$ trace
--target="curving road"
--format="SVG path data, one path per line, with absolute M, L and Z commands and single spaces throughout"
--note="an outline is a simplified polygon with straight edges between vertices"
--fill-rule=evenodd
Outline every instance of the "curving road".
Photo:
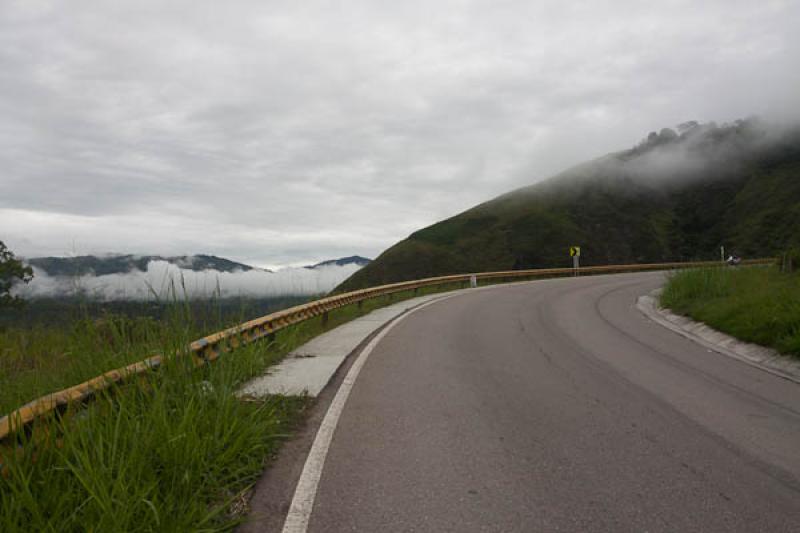
M 467 292 L 412 313 L 388 332 L 367 359 L 347 401 L 327 455 L 308 531 L 530 532 L 535 531 L 800 531 L 800 386 L 710 351 L 647 320 L 635 307 L 636 298 L 662 284 L 664 274 L 652 273 L 541 281 Z

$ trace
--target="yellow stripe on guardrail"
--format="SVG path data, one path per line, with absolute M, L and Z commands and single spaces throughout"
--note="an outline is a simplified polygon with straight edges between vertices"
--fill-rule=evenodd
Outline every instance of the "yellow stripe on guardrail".
M 264 316 L 204 337 L 191 343 L 188 348 L 197 365 L 205 364 L 218 358 L 223 351 L 228 351 L 263 338 L 285 328 L 345 306 L 389 294 L 431 286 L 455 283 L 468 283 L 473 275 L 478 280 L 488 280 L 522 278 L 534 278 L 575 274 L 574 268 L 551 268 L 547 269 L 519 270 L 451 275 L 384 285 L 331 296 Z M 164 359 L 157 355 L 142 361 L 113 370 L 75 386 L 35 399 L 0 419 L 0 440 L 4 439 L 15 430 L 26 426 L 37 418 L 69 404 L 87 400 L 94 394 L 128 378 L 158 368 Z M 667 270 L 721 265 L 719 261 L 687 262 L 581 267 L 577 269 L 580 274 L 594 274 Z M 743 265 L 772 264 L 774 258 L 741 261 Z

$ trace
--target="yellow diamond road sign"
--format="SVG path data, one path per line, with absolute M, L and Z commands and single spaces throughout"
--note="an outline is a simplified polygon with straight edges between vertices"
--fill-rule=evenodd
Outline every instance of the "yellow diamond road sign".
M 571 247 L 570 248 L 570 256 L 573 257 L 579 257 L 580 255 L 580 250 L 581 250 L 579 246 L 573 246 Z

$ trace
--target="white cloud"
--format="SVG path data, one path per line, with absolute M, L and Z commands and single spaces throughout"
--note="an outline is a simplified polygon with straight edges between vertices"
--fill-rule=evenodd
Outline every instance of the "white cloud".
M 97 276 L 87 275 L 76 277 L 50 276 L 40 269 L 34 268 L 34 278 L 29 284 L 15 286 L 14 293 L 25 298 L 72 296 L 80 293 L 100 301 L 168 299 L 172 297 L 207 298 L 217 295 L 224 298 L 243 296 L 257 298 L 265 298 L 283 296 L 308 296 L 325 294 L 358 270 L 359 266 L 351 264 L 341 266 L 331 265 L 309 269 L 300 267 L 282 269 L 276 272 L 256 270 L 228 272 L 184 270 L 166 261 L 149 261 L 146 271 L 133 270 L 127 273 L 110 274 Z

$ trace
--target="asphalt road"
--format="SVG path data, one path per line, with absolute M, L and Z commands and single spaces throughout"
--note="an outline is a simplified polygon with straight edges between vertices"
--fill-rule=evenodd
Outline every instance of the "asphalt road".
M 635 307 L 636 298 L 658 286 L 664 277 L 657 273 L 553 280 L 474 291 L 433 304 L 400 321 L 378 344 L 364 366 L 343 411 L 324 466 L 308 530 L 313 532 L 632 531 L 800 531 L 800 386 L 710 351 L 647 320 Z

